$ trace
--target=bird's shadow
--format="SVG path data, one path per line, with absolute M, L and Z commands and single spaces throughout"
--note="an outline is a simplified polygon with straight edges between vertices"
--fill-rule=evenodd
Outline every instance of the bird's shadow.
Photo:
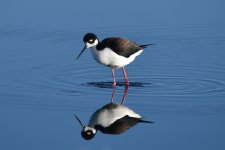
M 100 82 L 88 82 L 83 85 L 90 86 L 92 86 L 102 88 L 112 88 L 113 86 L 113 82 L 104 82 L 98 81 Z M 150 83 L 138 82 L 129 82 L 129 87 L 144 87 L 148 85 L 150 85 Z M 117 85 L 115 85 L 120 87 L 125 86 L 125 82 L 117 82 Z

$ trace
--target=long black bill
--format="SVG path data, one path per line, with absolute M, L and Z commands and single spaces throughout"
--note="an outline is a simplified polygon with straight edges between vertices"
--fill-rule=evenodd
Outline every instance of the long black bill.
M 86 48 L 86 46 L 84 46 L 84 47 L 76 59 L 77 62 L 78 59 L 85 50 Z
M 78 122 L 79 122 L 83 129 L 84 127 L 84 126 L 79 118 L 74 114 L 74 115 L 76 118 Z

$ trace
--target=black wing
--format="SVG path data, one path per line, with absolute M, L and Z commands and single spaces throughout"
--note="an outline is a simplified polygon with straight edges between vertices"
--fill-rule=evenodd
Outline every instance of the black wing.
M 119 55 L 123 56 L 127 58 L 128 58 L 133 54 L 139 51 L 139 50 L 143 50 L 147 45 L 140 45 L 134 42 L 128 40 L 128 39 L 114 37 L 112 38 L 108 38 L 104 39 L 101 43 L 97 45 L 97 50 L 101 50 L 105 48 L 106 47 L 110 48 L 116 53 Z
M 140 118 L 136 118 L 130 117 L 127 115 L 122 118 L 114 122 L 111 126 L 107 127 L 103 127 L 99 125 L 96 125 L 95 128 L 106 134 L 118 134 L 122 133 L 126 131 L 131 127 L 132 127 L 138 123 L 139 122 L 143 122 L 139 120 L 141 119 Z

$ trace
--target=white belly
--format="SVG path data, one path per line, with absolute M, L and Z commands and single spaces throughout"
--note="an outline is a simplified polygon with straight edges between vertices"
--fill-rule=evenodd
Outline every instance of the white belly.
M 112 51 L 108 48 L 105 49 L 101 51 L 96 50 L 96 48 L 94 47 L 92 49 L 91 48 L 92 54 L 95 60 L 99 63 L 107 66 L 113 68 L 120 68 L 125 66 L 132 62 L 135 58 L 135 57 L 139 55 L 143 50 L 141 50 L 136 53 L 132 55 L 128 58 L 121 56 Z
M 118 119 L 120 119 L 125 116 L 127 115 L 127 116 L 135 118 L 142 118 L 141 116 L 129 108 L 124 106 L 118 105 L 116 106 L 118 107 L 111 109 L 100 109 L 95 112 L 91 117 L 89 122 L 89 126 L 92 127 L 93 127 L 98 124 L 104 126 L 102 127 L 107 127 L 113 123 Z

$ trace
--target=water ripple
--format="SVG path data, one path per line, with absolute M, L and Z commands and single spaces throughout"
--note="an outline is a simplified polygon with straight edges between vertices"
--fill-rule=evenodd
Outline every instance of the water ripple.
M 178 76 L 174 74 L 169 74 L 168 76 L 156 75 L 154 74 L 147 78 L 143 73 L 143 77 L 130 77 L 130 87 L 134 88 L 134 95 L 137 94 L 149 95 L 168 96 L 200 96 L 217 94 L 225 92 L 225 83 L 223 80 L 206 78 L 201 77 L 197 77 Z M 82 69 L 78 72 L 82 72 L 82 76 L 74 74 L 69 65 L 67 69 L 64 67 L 64 72 L 60 75 L 50 80 L 50 84 L 54 84 L 54 86 L 59 87 L 67 87 L 67 90 L 63 90 L 65 91 L 60 94 L 65 94 L 72 95 L 77 94 L 72 89 L 80 88 L 82 85 L 82 89 L 87 90 L 87 88 L 92 86 L 102 88 L 112 88 L 112 82 L 107 79 L 99 79 L 100 81 L 95 81 L 95 79 L 105 74 L 100 70 L 102 69 L 96 68 L 92 68 L 91 71 L 96 73 L 90 77 L 90 69 Z M 197 74 L 203 73 L 204 75 L 204 70 L 191 70 L 183 68 L 183 71 L 192 73 Z M 125 86 L 124 85 L 123 79 L 119 79 L 117 87 Z M 178 70 L 181 68 L 167 68 L 167 70 Z M 156 71 L 159 70 L 163 70 L 163 68 L 150 68 Z M 82 79 L 86 79 L 85 78 L 91 82 L 86 82 Z M 110 72 L 106 71 L 105 75 Z M 220 71 L 217 71 L 213 73 L 220 72 Z M 144 70 L 144 68 L 138 68 Z M 98 90 L 94 91 L 98 93 Z M 76 82 L 81 81 L 83 82 Z M 213 70 L 210 71 L 213 72 Z
M 179 27 L 175 26 L 161 27 L 155 27 L 129 27 L 108 29 L 100 28 L 95 30 L 101 39 L 108 36 L 124 36 L 141 43 L 156 43 L 154 47 L 150 48 L 138 57 L 136 61 L 127 67 L 130 82 L 129 95 L 133 97 L 143 98 L 150 97 L 186 97 L 192 99 L 199 97 L 203 98 L 212 97 L 224 97 L 225 91 L 225 80 L 224 76 L 225 72 L 224 63 L 225 29 L 222 27 L 218 28 L 202 27 Z M 95 103 L 101 94 L 110 97 L 112 81 L 110 70 L 98 65 L 89 59 L 93 59 L 89 55 L 85 55 L 79 62 L 75 63 L 72 56 L 66 55 L 61 56 L 67 58 L 56 57 L 54 62 L 49 62 L 49 57 L 41 57 L 49 53 L 50 56 L 54 55 L 54 51 L 39 47 L 34 51 L 38 51 L 39 55 L 31 56 L 38 62 L 32 63 L 32 61 L 28 63 L 26 59 L 23 60 L 19 57 L 14 61 L 22 63 L 21 68 L 10 71 L 8 75 L 4 73 L 5 77 L 0 86 L 0 103 L 4 105 L 27 105 L 58 108 L 61 104 L 64 109 L 72 109 L 72 106 L 81 107 L 85 106 L 87 101 Z M 74 41 L 79 47 L 83 44 L 81 38 L 85 32 L 84 28 L 79 31 L 71 29 L 70 30 L 42 31 L 30 29 L 0 29 L 0 38 L 5 38 L 9 37 L 14 38 L 25 38 L 24 49 L 29 41 L 33 44 L 42 45 L 44 41 L 50 41 L 51 45 L 56 43 L 62 47 L 69 44 L 67 42 Z M 124 85 L 123 77 L 120 72 L 118 76 L 118 84 L 117 89 L 122 90 Z M 15 67 L 15 63 L 10 65 L 4 71 L 8 72 L 10 67 Z M 156 105 L 161 106 L 160 100 Z M 74 100 L 81 103 L 75 104 Z M 144 104 L 149 102 L 138 102 Z M 25 56 L 27 51 L 23 51 Z M 61 53 L 60 49 L 57 53 Z M 85 102 L 81 101 L 85 98 Z
M 188 78 L 189 79 L 182 77 L 170 77 L 165 77 L 145 78 L 139 79 L 141 80 L 148 81 L 150 86 L 148 90 L 144 88 L 138 93 L 145 95 L 146 94 L 158 96 L 187 96 L 191 97 L 194 96 L 209 96 L 211 95 L 220 93 L 225 92 L 225 83 L 222 81 L 210 79 Z

